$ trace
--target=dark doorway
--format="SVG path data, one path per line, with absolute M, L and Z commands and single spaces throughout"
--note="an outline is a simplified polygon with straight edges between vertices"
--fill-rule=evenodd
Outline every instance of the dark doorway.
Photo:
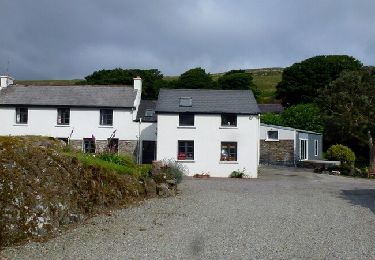
M 148 164 L 152 163 L 153 160 L 155 160 L 156 148 L 156 141 L 142 141 L 142 163 L 144 164 Z

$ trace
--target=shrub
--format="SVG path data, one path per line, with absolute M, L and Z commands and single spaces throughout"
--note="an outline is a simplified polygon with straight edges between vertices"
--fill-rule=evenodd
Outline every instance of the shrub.
M 229 176 L 231 178 L 243 178 L 247 176 L 245 173 L 245 169 L 241 170 L 233 171 L 232 172 Z
M 355 155 L 353 151 L 348 147 L 343 145 L 337 144 L 336 145 L 332 145 L 327 151 L 326 155 L 327 159 L 332 160 L 336 160 L 341 162 L 341 167 L 344 168 L 350 168 L 354 167 L 355 159 Z
M 184 175 L 186 175 L 186 168 L 181 164 L 173 160 L 165 160 L 163 161 L 162 162 L 162 167 L 154 172 L 153 175 L 153 179 L 154 179 L 156 183 L 161 183 L 166 181 L 167 180 L 176 180 L 177 184 L 181 182 Z
M 135 167 L 135 165 L 136 165 L 133 157 L 129 155 L 120 155 L 112 153 L 100 153 L 102 154 L 98 154 L 97 157 L 98 158 L 102 160 L 120 165 L 131 167 Z

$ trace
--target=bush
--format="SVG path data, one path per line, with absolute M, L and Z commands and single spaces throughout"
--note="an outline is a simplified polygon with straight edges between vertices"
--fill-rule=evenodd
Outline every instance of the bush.
M 341 163 L 341 167 L 344 168 L 352 168 L 354 167 L 355 159 L 355 155 L 353 151 L 348 147 L 343 145 L 337 144 L 336 145 L 332 145 L 327 151 L 326 156 L 328 160 L 333 160 L 340 161 Z
M 243 178 L 247 176 L 245 173 L 245 169 L 241 170 L 234 171 L 228 176 L 231 178 Z
M 153 175 L 153 179 L 154 179 L 156 183 L 161 183 L 166 181 L 167 180 L 176 180 L 177 184 L 181 182 L 184 175 L 186 175 L 186 168 L 181 164 L 173 160 L 165 160 L 163 161 L 162 162 L 162 167 L 154 172 Z
M 112 153 L 100 153 L 102 154 L 98 154 L 97 157 L 98 158 L 102 160 L 120 165 L 131 167 L 135 167 L 135 165 L 136 165 L 133 157 L 129 155 L 120 155 Z

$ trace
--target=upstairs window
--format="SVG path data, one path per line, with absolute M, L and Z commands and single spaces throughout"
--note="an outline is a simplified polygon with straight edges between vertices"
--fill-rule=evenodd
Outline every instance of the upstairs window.
M 278 137 L 278 131 L 274 130 L 269 130 L 271 131 L 267 131 L 267 140 L 279 140 Z
M 179 106 L 182 107 L 192 107 L 192 98 L 190 97 L 181 97 L 179 100 Z
M 85 153 L 95 153 L 96 151 L 95 139 L 93 138 L 84 138 L 83 141 L 83 145 L 84 143 L 83 149 Z
M 112 126 L 113 124 L 113 110 L 111 109 L 101 109 L 100 112 L 100 125 L 108 126 Z
M 190 113 L 180 113 L 179 116 L 179 126 L 194 126 L 194 114 Z
M 60 125 L 69 125 L 70 123 L 70 109 L 68 108 L 58 108 L 57 111 L 57 124 Z
M 194 141 L 178 141 L 178 160 L 194 160 Z
M 237 125 L 237 115 L 235 114 L 222 114 L 221 117 L 221 126 L 236 127 Z
M 28 122 L 28 108 L 22 108 L 18 107 L 17 109 L 16 107 L 16 123 L 19 124 L 27 124 Z
M 145 113 L 145 117 L 150 117 L 154 116 L 155 113 L 154 110 L 150 109 L 146 109 Z
M 221 142 L 221 156 L 220 160 L 223 161 L 237 161 L 237 142 Z

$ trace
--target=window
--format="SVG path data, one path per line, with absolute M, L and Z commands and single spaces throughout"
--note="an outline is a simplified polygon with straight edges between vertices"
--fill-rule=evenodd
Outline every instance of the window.
M 237 126 L 237 115 L 235 114 L 222 114 L 221 117 L 221 126 L 228 126 L 233 127 Z
M 154 116 L 154 111 L 151 109 L 146 109 L 145 113 L 145 117 L 150 117 Z
M 119 139 L 117 138 L 109 138 L 108 141 L 108 151 L 113 153 L 117 153 L 118 151 Z
M 70 109 L 68 108 L 58 108 L 57 111 L 57 124 L 60 125 L 69 125 L 70 123 Z
M 28 122 L 28 108 L 22 108 L 18 107 L 17 109 L 16 107 L 16 123 L 19 124 L 27 124 Z
M 317 156 L 318 156 L 318 140 L 314 140 L 314 155 Z
M 181 97 L 179 101 L 179 106 L 182 107 L 192 107 L 192 98 L 190 97 Z
M 178 141 L 178 160 L 194 160 L 194 141 Z
M 223 161 L 237 161 L 237 142 L 221 142 L 221 155 L 220 160 Z
M 307 150 L 308 152 L 307 145 L 307 140 L 305 139 L 300 139 L 300 160 L 306 160 L 307 158 Z
M 267 131 L 267 140 L 278 140 L 278 131 L 276 130 L 269 130 L 271 131 Z
M 84 138 L 83 140 L 84 146 L 83 148 L 85 153 L 95 153 L 96 149 L 95 140 L 94 138 Z
M 113 124 L 113 110 L 111 109 L 101 109 L 100 112 L 100 125 L 107 125 L 112 126 Z
M 188 113 L 180 113 L 179 116 L 179 125 L 182 126 L 194 126 L 194 114 Z

